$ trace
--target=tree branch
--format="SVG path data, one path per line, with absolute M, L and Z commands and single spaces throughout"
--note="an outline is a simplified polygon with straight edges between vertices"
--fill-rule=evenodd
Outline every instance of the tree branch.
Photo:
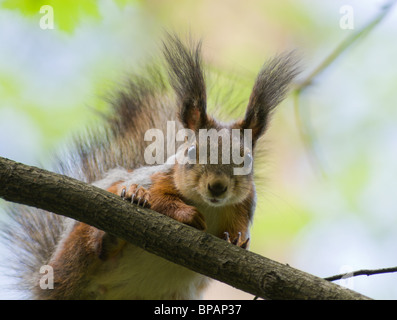
M 6 200 L 40 208 L 81 221 L 117 236 L 152 253 L 193 270 L 252 294 L 267 299 L 368 299 L 367 297 L 320 278 L 279 263 L 235 246 L 207 233 L 199 231 L 156 212 L 133 205 L 106 191 L 68 177 L 25 165 L 0 157 L 0 196 Z
M 345 279 L 357 276 L 364 275 L 370 276 L 371 275 L 389 273 L 397 272 L 397 267 L 389 267 L 391 268 L 371 269 L 363 269 L 359 270 L 336 275 L 325 278 L 324 279 L 328 281 L 334 281 L 342 279 Z

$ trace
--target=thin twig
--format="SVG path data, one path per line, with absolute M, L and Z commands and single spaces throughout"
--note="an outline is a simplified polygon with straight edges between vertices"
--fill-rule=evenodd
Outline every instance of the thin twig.
M 355 271 L 337 275 L 325 278 L 323 279 L 330 281 L 335 281 L 337 280 L 350 278 L 355 276 L 366 275 L 368 276 L 378 274 L 390 273 L 397 272 L 397 267 L 389 267 L 391 268 L 371 269 L 363 269 Z
M 360 38 L 367 34 L 377 25 L 382 21 L 391 10 L 395 4 L 397 0 L 393 0 L 387 4 L 382 6 L 381 10 L 368 24 L 364 25 L 361 29 L 354 33 L 339 44 L 323 61 L 313 72 L 306 77 L 306 79 L 300 82 L 295 89 L 295 90 L 299 91 L 303 90 L 311 84 L 315 78 L 334 62 L 343 52 Z
M 321 173 L 322 177 L 325 177 L 325 171 L 322 165 L 319 165 L 323 162 L 320 159 L 320 151 L 317 147 L 315 143 L 315 136 L 312 129 L 309 121 L 310 117 L 309 116 L 303 117 L 302 114 L 302 109 L 301 111 L 299 100 L 302 88 L 301 90 L 294 90 L 292 94 L 293 98 L 294 109 L 295 115 L 295 120 L 302 140 L 306 149 L 309 160 L 314 168 L 316 168 Z M 302 120 L 305 118 L 307 120 Z
M 297 84 L 294 90 L 294 106 L 296 119 L 301 136 L 306 148 L 311 155 L 311 159 L 321 171 L 324 174 L 319 163 L 319 156 L 314 148 L 315 140 L 308 124 L 309 120 L 303 121 L 303 117 L 301 115 L 301 110 L 299 102 L 300 95 L 310 86 L 319 75 L 323 72 L 344 52 L 354 43 L 359 39 L 362 38 L 375 28 L 387 15 L 395 4 L 397 0 L 393 0 L 383 6 L 378 14 L 370 21 L 360 29 L 344 40 L 301 82 Z

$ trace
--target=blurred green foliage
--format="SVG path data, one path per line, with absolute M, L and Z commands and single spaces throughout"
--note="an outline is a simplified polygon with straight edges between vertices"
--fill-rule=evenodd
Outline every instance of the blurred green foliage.
M 133 71 L 159 53 L 159 47 L 148 43 L 155 37 L 158 41 L 164 29 L 203 39 L 203 53 L 208 72 L 209 110 L 218 112 L 221 106 L 226 120 L 243 116 L 257 72 L 268 58 L 282 51 L 297 48 L 303 57 L 303 71 L 310 71 L 354 30 L 341 30 L 338 23 L 341 1 L 255 1 L 115 0 L 111 1 L 87 0 L 3 0 L 0 4 L 0 38 L 3 42 L 0 52 L 0 129 L 7 128 L 0 138 L 0 152 L 6 144 L 16 149 L 18 139 L 29 141 L 37 151 L 33 158 L 53 149 L 65 142 L 65 138 L 98 121 L 96 111 L 106 109 L 106 99 Z M 393 82 L 397 75 L 394 61 L 397 50 L 392 38 L 396 27 L 389 21 L 386 27 L 379 26 L 342 56 L 309 89 L 301 103 L 303 121 L 310 122 L 311 138 L 320 149 L 327 178 L 317 176 L 302 142 L 291 101 L 287 99 L 278 109 L 265 140 L 268 149 L 261 165 L 266 166 L 266 178 L 258 192 L 258 205 L 253 227 L 251 249 L 282 262 L 295 261 L 296 265 L 310 271 L 314 260 L 321 266 L 315 272 L 339 273 L 338 266 L 358 261 L 373 262 L 373 258 L 363 259 L 376 251 L 382 266 L 384 257 L 390 257 L 397 221 L 395 201 L 396 139 L 395 124 L 396 96 Z M 353 1 L 357 24 L 363 25 L 379 9 L 371 2 Z M 55 29 L 48 32 L 38 29 L 41 5 L 53 5 Z M 385 248 L 368 236 L 371 232 L 382 235 L 388 242 Z M 16 121 L 25 117 L 32 127 L 21 128 Z M 34 130 L 42 138 L 38 141 L 28 140 Z M 349 247 L 356 239 L 361 246 Z M 350 223 L 355 227 L 343 232 Z M 348 237 L 350 230 L 357 232 Z M 8 119 L 16 119 L 13 125 Z
M 97 0 L 86 0 L 82 1 L 66 0 L 7 0 L 2 3 L 2 7 L 6 9 L 19 10 L 23 15 L 30 16 L 36 16 L 40 14 L 40 8 L 45 5 L 49 5 L 53 7 L 56 17 L 56 24 L 59 29 L 68 32 L 73 32 L 78 24 L 83 20 L 87 19 L 87 18 L 96 20 L 100 19 L 100 16 L 98 8 Z
M 99 8 L 98 0 L 86 0 L 82 1 L 70 0 L 6 0 L 1 3 L 1 7 L 5 9 L 17 10 L 26 16 L 36 16 L 40 14 L 40 8 L 45 5 L 48 5 L 52 7 L 56 15 L 56 19 L 55 19 L 57 27 L 61 30 L 69 33 L 74 31 L 77 26 L 83 21 L 90 19 L 98 21 L 101 19 L 101 16 Z M 128 4 L 140 2 L 138 0 L 114 0 L 121 8 Z

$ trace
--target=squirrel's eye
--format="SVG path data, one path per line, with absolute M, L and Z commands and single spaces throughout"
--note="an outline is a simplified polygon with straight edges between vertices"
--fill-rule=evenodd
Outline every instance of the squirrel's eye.
M 250 166 L 252 164 L 253 160 L 252 156 L 250 152 L 249 152 L 245 154 L 244 161 L 244 165 L 246 166 Z
M 196 160 L 196 147 L 197 146 L 193 145 L 189 147 L 187 152 L 189 160 Z

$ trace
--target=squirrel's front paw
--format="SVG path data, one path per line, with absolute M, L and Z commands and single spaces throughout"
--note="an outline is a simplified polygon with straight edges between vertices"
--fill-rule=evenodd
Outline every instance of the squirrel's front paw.
M 197 209 L 191 206 L 186 205 L 182 207 L 175 210 L 174 216 L 176 220 L 183 223 L 191 226 L 199 230 L 204 230 L 206 229 L 206 225 L 204 217 Z
M 119 189 L 119 194 L 124 200 L 128 200 L 140 206 L 145 207 L 150 207 L 150 192 L 146 189 L 142 187 L 137 184 L 133 184 L 127 187 L 123 185 Z
M 250 239 L 248 238 L 244 240 L 242 240 L 242 236 L 241 232 L 238 232 L 238 236 L 233 240 L 230 239 L 230 236 L 228 232 L 224 232 L 224 240 L 225 240 L 230 243 L 238 246 L 244 249 L 247 249 L 248 245 Z

